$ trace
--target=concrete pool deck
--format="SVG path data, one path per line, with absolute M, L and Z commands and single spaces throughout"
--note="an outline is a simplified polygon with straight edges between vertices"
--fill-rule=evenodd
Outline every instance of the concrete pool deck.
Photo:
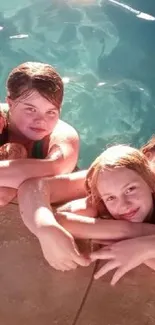
M 0 220 L 1 224 L 0 231 L 0 293 L 1 298 L 0 309 L 0 325 L 145 325 L 155 325 L 155 273 L 143 265 L 128 274 L 113 288 L 109 284 L 111 273 L 101 279 L 93 282 L 91 286 L 86 300 L 76 322 L 75 320 L 82 302 L 91 280 L 94 268 L 94 264 L 87 268 L 79 268 L 75 271 L 63 273 L 54 270 L 44 261 L 38 241 L 26 228 L 20 218 L 17 205 L 11 204 L 0 210 Z

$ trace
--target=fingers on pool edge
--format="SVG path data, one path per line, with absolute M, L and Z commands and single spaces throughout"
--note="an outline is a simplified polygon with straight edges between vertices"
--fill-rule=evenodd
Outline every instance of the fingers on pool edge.
M 114 261 L 111 261 L 107 262 L 104 266 L 99 269 L 100 270 L 96 272 L 94 276 L 95 279 L 99 279 L 99 278 L 107 273 L 112 270 L 118 267 L 119 267 L 119 263 L 118 262 L 113 260 Z

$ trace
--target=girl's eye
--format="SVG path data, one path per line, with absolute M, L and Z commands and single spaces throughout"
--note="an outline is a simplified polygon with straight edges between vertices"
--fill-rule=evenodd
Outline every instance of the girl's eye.
M 36 109 L 32 107 L 26 107 L 26 111 L 29 112 L 36 112 Z
M 135 190 L 137 188 L 134 186 L 129 187 L 126 191 L 126 194 L 129 194 Z
M 56 115 L 56 111 L 50 110 L 46 112 L 48 113 L 47 114 L 51 116 L 55 116 Z
M 107 202 L 111 202 L 115 200 L 115 197 L 113 196 L 109 196 L 106 200 Z

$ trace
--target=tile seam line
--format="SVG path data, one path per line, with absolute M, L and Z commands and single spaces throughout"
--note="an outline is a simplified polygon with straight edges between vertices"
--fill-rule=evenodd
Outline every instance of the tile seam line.
M 98 259 L 95 263 L 92 274 L 86 289 L 80 305 L 76 313 L 72 323 L 70 324 L 72 325 L 76 325 L 82 312 L 86 302 L 88 296 L 92 286 L 94 279 L 94 275 L 96 272 L 98 268 L 100 262 Z

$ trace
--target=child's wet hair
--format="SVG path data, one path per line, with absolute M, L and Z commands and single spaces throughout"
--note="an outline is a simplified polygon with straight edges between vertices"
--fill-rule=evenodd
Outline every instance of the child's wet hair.
M 15 100 L 22 96 L 26 96 L 33 91 L 36 90 L 44 97 L 48 100 L 52 102 L 59 110 L 62 103 L 63 97 L 63 93 L 64 89 L 62 80 L 60 76 L 57 72 L 51 65 L 38 62 L 27 62 L 18 66 L 12 70 L 8 77 L 7 84 L 6 84 L 8 96 L 10 99 Z

